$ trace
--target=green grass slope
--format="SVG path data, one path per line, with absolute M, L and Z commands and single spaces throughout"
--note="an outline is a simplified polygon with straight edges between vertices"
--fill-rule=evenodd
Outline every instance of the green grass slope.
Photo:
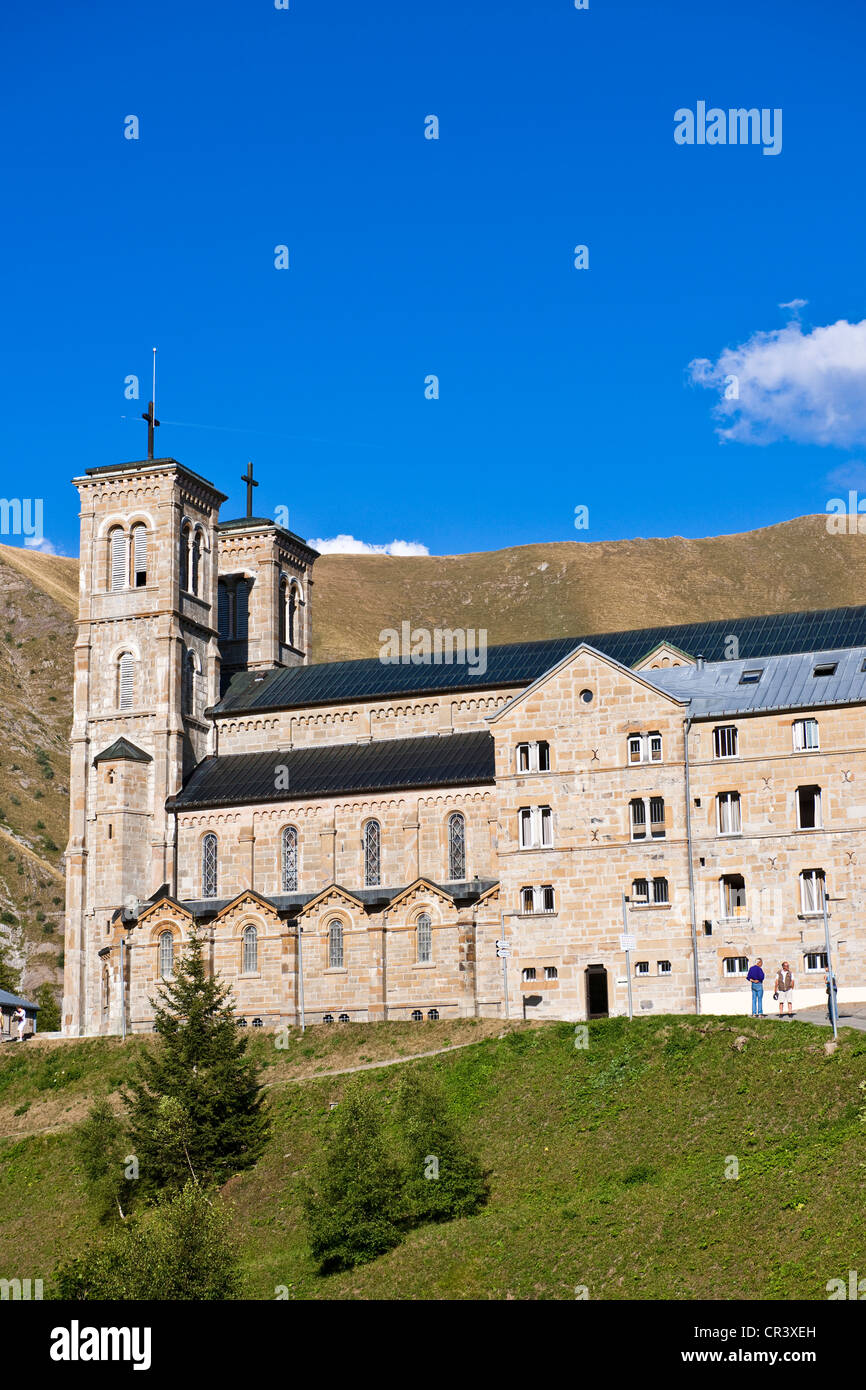
M 269 1150 L 254 1170 L 231 1179 L 224 1190 L 244 1257 L 246 1297 L 272 1300 L 279 1285 L 294 1299 L 573 1299 L 579 1285 L 594 1299 L 826 1299 L 826 1281 L 866 1267 L 863 1211 L 866 1180 L 866 1036 L 844 1029 L 835 1054 L 825 1052 L 826 1031 L 797 1022 L 665 1017 L 640 1021 L 609 1020 L 589 1025 L 589 1048 L 575 1050 L 572 1024 L 502 1026 L 494 1022 L 358 1025 L 292 1035 L 289 1048 L 280 1052 L 268 1034 L 250 1040 L 264 1068 L 275 1129 Z M 368 1266 L 325 1278 L 317 1277 L 306 1248 L 299 1197 L 310 1157 L 321 1142 L 330 1105 L 342 1096 L 347 1077 L 324 1072 L 401 1056 L 405 1065 L 434 1068 L 492 1178 L 488 1207 L 470 1218 L 413 1231 L 402 1246 Z M 0 1056 L 0 1223 L 0 1277 L 49 1277 L 59 1258 L 78 1251 L 95 1230 L 69 1144 L 69 1128 L 93 1096 L 114 1092 L 135 1051 L 151 1042 L 106 1040 L 5 1049 Z M 401 1066 L 378 1066 L 366 1073 L 366 1082 L 391 1097 Z M 412 1061 L 408 1053 L 451 1044 L 452 1051 Z M 733 1157 L 739 1162 L 739 1179 L 725 1177 Z

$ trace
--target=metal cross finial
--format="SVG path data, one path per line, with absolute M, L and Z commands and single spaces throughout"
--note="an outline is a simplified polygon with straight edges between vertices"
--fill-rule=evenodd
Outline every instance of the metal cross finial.
M 154 429 L 160 425 L 160 421 L 155 418 L 154 400 L 150 400 L 148 410 L 140 417 L 148 423 L 148 451 L 147 456 L 150 461 L 154 458 Z
M 247 491 L 247 507 L 246 514 L 248 518 L 252 518 L 253 514 L 253 496 L 252 489 L 260 484 L 253 479 L 253 466 L 252 461 L 248 461 L 247 472 L 240 479 L 246 483 Z

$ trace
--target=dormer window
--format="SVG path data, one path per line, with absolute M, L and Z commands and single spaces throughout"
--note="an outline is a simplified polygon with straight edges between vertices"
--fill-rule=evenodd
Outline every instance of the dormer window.
M 744 670 L 741 675 L 739 683 L 744 685 L 747 684 L 757 684 L 760 680 L 763 673 L 763 668 L 753 668 Z
M 836 671 L 837 667 L 837 663 L 823 663 L 815 666 L 813 670 L 813 677 L 825 677 L 832 676 Z

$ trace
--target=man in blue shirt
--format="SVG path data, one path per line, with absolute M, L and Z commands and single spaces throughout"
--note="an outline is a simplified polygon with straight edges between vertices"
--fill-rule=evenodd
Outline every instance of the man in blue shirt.
M 752 1000 L 752 1016 L 763 1016 L 763 984 L 765 977 L 762 967 L 762 959 L 758 958 L 748 971 L 747 980 L 751 982 Z

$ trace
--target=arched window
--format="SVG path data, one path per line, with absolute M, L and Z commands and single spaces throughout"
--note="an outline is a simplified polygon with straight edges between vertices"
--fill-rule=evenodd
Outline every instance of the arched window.
M 117 707 L 122 710 L 133 708 L 135 689 L 135 659 L 131 653 L 126 652 L 121 654 L 118 660 L 117 693 Z
M 190 556 L 192 537 L 192 528 L 190 523 L 186 522 L 182 528 L 180 542 L 180 587 L 182 591 L 188 592 L 190 588 Z
M 174 954 L 174 942 L 172 932 L 166 929 L 159 936 L 159 975 L 164 980 L 170 980 L 173 976 Z
M 416 1009 L 411 1012 L 411 1017 L 412 1021 L 423 1021 L 423 1011 Z
M 378 886 L 380 882 L 381 860 L 381 830 L 378 820 L 368 820 L 363 827 L 364 877 L 365 886 Z
M 196 528 L 192 539 L 191 558 L 191 592 L 196 596 L 201 596 L 202 541 L 202 533 L 200 528 Z
M 243 973 L 247 974 L 256 972 L 258 968 L 257 957 L 257 930 L 255 926 L 249 924 L 243 931 Z
M 342 924 L 337 920 L 330 922 L 329 931 L 329 968 L 342 968 L 344 963 L 343 930 Z
M 192 717 L 196 717 L 198 713 L 198 686 L 199 666 L 198 659 L 194 651 L 188 650 L 184 652 L 182 675 L 182 705 L 183 713 Z
M 280 644 L 286 644 L 288 628 L 287 615 L 289 582 L 285 574 L 280 581 L 279 606 L 279 640 Z
M 288 585 L 286 624 L 288 645 L 294 647 L 298 646 L 297 636 L 298 614 L 298 595 L 297 586 L 293 584 Z
M 116 527 L 109 532 L 109 586 L 112 591 L 123 590 L 126 586 L 126 576 L 127 538 L 122 528 Z
M 466 873 L 465 819 L 461 813 L 454 813 L 449 817 L 448 826 L 449 860 L 448 878 L 453 881 L 464 880 Z
M 417 963 L 428 963 L 432 961 L 432 925 L 430 915 L 424 912 L 417 918 Z
M 202 897 L 213 897 L 217 896 L 218 878 L 218 844 L 216 834 L 209 833 L 204 838 L 202 845 Z
M 283 828 L 281 840 L 282 862 L 282 892 L 287 893 L 296 892 L 298 887 L 298 833 L 295 826 L 288 825 Z
M 132 568 L 131 579 L 132 587 L 137 588 L 146 586 L 147 582 L 148 552 L 148 545 L 147 530 L 144 524 L 138 523 L 131 530 L 131 547 Z
M 431 1008 L 428 1012 L 427 1016 L 428 1020 L 433 1021 L 438 1021 L 440 1017 L 439 1011 L 435 1008 Z

